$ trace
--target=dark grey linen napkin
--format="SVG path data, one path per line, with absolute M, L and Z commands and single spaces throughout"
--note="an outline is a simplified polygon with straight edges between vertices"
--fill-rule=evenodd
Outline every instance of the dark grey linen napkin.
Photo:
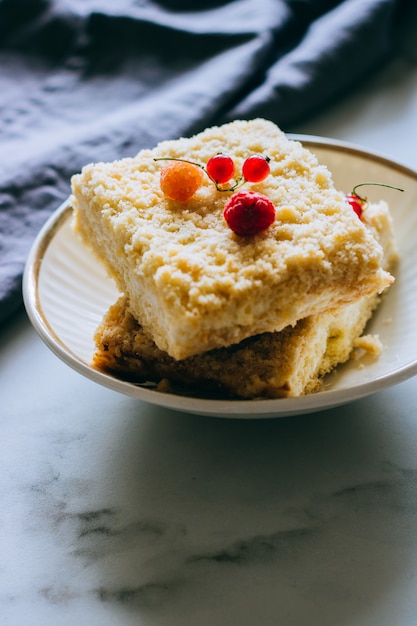
M 235 119 L 262 116 L 273 120 L 283 128 L 312 116 L 320 107 L 327 106 L 381 67 L 396 51 L 408 20 L 415 18 L 415 2 L 407 0 L 205 0 L 156 0 L 0 0 L 0 323 L 22 306 L 21 278 L 28 251 L 42 224 L 70 193 L 70 177 L 86 163 L 131 156 L 144 147 L 151 147 L 158 141 L 198 132 L 207 126 Z

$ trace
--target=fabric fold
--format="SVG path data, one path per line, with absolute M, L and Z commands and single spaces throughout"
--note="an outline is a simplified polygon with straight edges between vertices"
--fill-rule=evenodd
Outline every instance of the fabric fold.
M 198 132 L 207 126 L 238 118 L 267 117 L 284 128 L 308 117 L 362 82 L 394 54 L 405 26 L 414 10 L 408 0 L 243 0 L 192 2 L 188 1 L 110 0 L 0 0 L 0 322 L 21 306 L 21 277 L 29 249 L 42 224 L 68 195 L 70 176 L 90 161 L 112 160 L 130 155 L 161 140 Z

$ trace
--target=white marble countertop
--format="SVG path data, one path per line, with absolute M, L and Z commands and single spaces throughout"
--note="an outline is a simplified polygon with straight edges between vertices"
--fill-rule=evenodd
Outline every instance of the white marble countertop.
M 157 408 L 121 395 L 86 380 L 55 357 L 40 340 L 23 313 L 0 331 L 1 409 L 0 624 L 11 626 L 150 626 L 416 626 L 417 615 L 417 378 L 341 408 L 304 416 L 254 421 L 204 418 Z M 306 125 L 286 130 L 346 139 L 417 168 L 417 68 L 411 57 L 397 60 L 360 89 Z

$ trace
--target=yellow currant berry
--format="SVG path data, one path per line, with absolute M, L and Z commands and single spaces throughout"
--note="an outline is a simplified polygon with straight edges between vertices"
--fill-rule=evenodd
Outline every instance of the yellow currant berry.
M 165 196 L 171 199 L 184 202 L 191 198 L 201 185 L 203 180 L 204 172 L 198 165 L 185 161 L 173 160 L 168 163 L 160 172 L 160 187 Z

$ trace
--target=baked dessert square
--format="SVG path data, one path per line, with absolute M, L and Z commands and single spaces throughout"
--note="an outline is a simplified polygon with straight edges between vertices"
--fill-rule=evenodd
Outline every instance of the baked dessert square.
M 92 364 L 97 369 L 133 383 L 155 382 L 161 391 L 199 395 L 213 394 L 219 397 L 243 399 L 296 397 L 319 390 L 324 376 L 337 365 L 348 360 L 358 338 L 377 304 L 378 296 L 364 297 L 359 301 L 342 307 L 335 313 L 328 312 L 302 319 L 296 325 L 275 333 L 264 333 L 244 340 L 227 348 L 219 348 L 178 361 L 159 349 L 146 334 L 130 312 L 126 295 L 122 297 L 109 309 L 96 334 L 97 349 Z
M 130 313 L 160 350 L 178 361 L 217 348 L 230 346 L 255 335 L 280 331 L 306 317 L 354 303 L 360 298 L 382 292 L 394 279 L 382 266 L 382 248 L 335 187 L 329 172 L 301 143 L 290 140 L 274 123 L 261 119 L 239 121 L 208 129 L 192 137 L 162 142 L 152 150 L 142 150 L 137 156 L 110 163 L 89 164 L 72 179 L 74 222 L 76 230 L 102 261 L 129 303 Z M 246 186 L 269 198 L 275 208 L 275 220 L 265 231 L 248 237 L 237 235 L 228 227 L 223 215 L 224 208 L 233 191 L 221 192 L 207 175 L 193 196 L 184 203 L 166 197 L 160 188 L 160 173 L 165 163 L 154 159 L 186 159 L 205 167 L 210 158 L 220 152 L 230 155 L 239 173 L 246 158 L 255 154 L 268 155 L 271 172 L 264 181 Z
M 159 349 L 130 312 L 127 296 L 121 296 L 106 314 L 96 333 L 96 350 L 93 361 L 94 367 L 124 379 L 139 383 L 152 380 L 162 390 L 200 394 L 212 393 L 240 399 L 294 397 L 317 391 L 321 388 L 323 378 L 339 364 L 348 360 L 356 348 L 377 355 L 381 347 L 378 337 L 361 335 L 380 300 L 378 295 L 362 297 L 355 302 L 321 314 L 307 317 L 279 332 L 263 334 L 248 338 L 227 348 L 219 348 L 178 361 Z M 384 268 L 390 268 L 395 262 L 397 257 L 390 213 L 385 202 L 368 205 L 364 218 L 367 227 L 382 244 L 384 251 Z

